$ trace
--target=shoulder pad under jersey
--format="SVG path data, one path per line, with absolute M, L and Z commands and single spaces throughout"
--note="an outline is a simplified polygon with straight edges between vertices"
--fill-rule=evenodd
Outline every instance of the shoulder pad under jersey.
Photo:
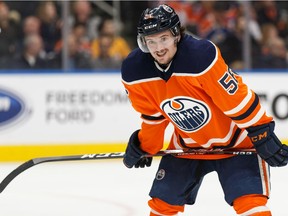
M 122 79 L 126 82 L 130 82 L 143 79 L 158 77 L 158 75 L 155 69 L 155 66 L 154 61 L 150 53 L 145 53 L 143 52 L 138 48 L 131 52 L 123 62 L 121 68 L 121 73 Z
M 178 50 L 176 55 L 174 59 L 176 67 L 175 66 L 176 71 L 173 73 L 177 72 L 182 73 L 193 73 L 197 74 L 202 72 L 206 70 L 209 66 L 213 65 L 217 57 L 217 53 L 216 46 L 211 42 L 207 40 L 200 40 L 193 37 L 189 35 L 185 35 L 180 42 L 178 46 Z

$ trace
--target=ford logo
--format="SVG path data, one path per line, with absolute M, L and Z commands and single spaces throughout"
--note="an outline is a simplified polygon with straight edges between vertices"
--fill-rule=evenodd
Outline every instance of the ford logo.
M 4 90 L 0 88 L 0 129 L 7 126 L 14 124 L 21 121 L 22 120 L 26 117 L 27 117 L 30 112 L 31 111 L 27 109 L 27 106 L 23 99 L 18 95 L 6 90 Z

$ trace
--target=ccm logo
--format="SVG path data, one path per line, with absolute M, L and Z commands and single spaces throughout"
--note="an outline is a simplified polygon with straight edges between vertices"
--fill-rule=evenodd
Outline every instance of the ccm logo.
M 265 138 L 267 137 L 267 131 L 263 132 L 265 133 L 259 134 L 256 136 L 251 137 L 252 142 L 255 142 L 260 141 Z

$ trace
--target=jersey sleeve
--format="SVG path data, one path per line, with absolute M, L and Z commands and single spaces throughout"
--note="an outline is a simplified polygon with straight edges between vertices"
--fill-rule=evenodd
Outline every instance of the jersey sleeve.
M 216 49 L 216 55 L 214 60 L 209 67 L 205 70 L 200 78 L 200 82 L 205 90 L 209 94 L 216 105 L 229 117 L 237 124 L 239 128 L 244 128 L 265 123 L 272 121 L 272 117 L 267 116 L 265 109 L 261 105 L 259 98 L 256 93 L 247 86 L 243 81 L 242 77 L 238 74 L 232 71 L 227 65 L 224 61 L 222 57 L 219 49 L 214 45 L 209 48 L 212 49 Z
M 131 102 L 132 106 L 137 112 L 141 114 L 142 122 L 140 131 L 138 135 L 141 144 L 140 145 L 141 149 L 146 152 L 152 154 L 156 153 L 163 148 L 164 140 L 165 129 L 169 123 L 161 113 L 152 106 L 148 99 L 142 91 L 141 87 L 138 87 L 136 83 L 131 85 L 124 82 L 123 83 L 125 87 L 126 92 Z

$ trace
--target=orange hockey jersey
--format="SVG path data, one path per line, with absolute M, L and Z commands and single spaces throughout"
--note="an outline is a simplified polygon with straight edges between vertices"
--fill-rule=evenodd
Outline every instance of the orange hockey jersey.
M 189 35 L 185 35 L 179 42 L 177 52 L 169 66 L 164 70 L 157 64 L 149 53 L 144 53 L 139 49 L 133 50 L 123 63 L 121 68 L 122 80 L 129 98 L 135 110 L 140 113 L 143 121 L 139 135 L 142 150 L 152 154 L 156 153 L 163 148 L 164 136 L 165 130 L 168 124 L 172 123 L 175 129 L 170 141 L 168 149 L 194 148 L 205 148 L 209 149 L 222 148 L 251 148 L 253 145 L 248 137 L 245 128 L 265 123 L 272 121 L 272 117 L 267 116 L 265 111 L 259 102 L 259 98 L 243 81 L 240 75 L 233 72 L 226 64 L 221 56 L 220 50 L 211 42 L 206 40 L 198 40 Z M 225 155 L 190 155 L 183 157 L 202 159 L 216 159 L 229 156 Z

